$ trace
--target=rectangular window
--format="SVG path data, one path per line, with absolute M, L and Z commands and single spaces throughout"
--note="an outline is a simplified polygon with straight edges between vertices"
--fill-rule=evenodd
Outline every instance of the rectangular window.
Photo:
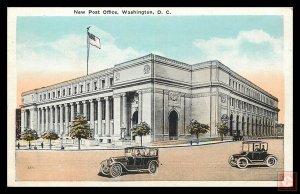
M 231 79 L 229 79 L 229 86 L 231 86 Z
M 87 103 L 86 107 L 87 105 L 87 121 L 90 121 L 90 109 L 91 103 Z
M 69 89 L 68 95 L 71 95 L 71 88 L 68 88 L 68 91 Z
M 83 85 L 80 85 L 80 93 L 84 92 L 83 91 Z
M 105 101 L 101 103 L 102 107 L 102 120 L 105 120 L 105 111 L 106 113 L 105 109 L 105 105 L 106 101 Z
M 58 91 L 58 96 L 57 96 L 59 99 L 60 95 L 60 91 Z
M 102 80 L 102 88 L 105 88 L 105 80 Z
M 44 101 L 46 98 L 46 94 L 44 94 Z
M 63 96 L 65 96 L 65 89 L 63 89 Z
M 53 94 L 52 98 L 55 98 L 55 92 L 53 92 Z
M 113 78 L 110 78 L 110 86 L 114 85 L 113 84 Z
M 94 120 L 98 120 L 98 103 L 94 103 Z
M 87 92 L 91 91 L 90 90 L 90 83 L 87 83 Z
M 48 99 L 50 99 L 50 93 L 48 93 Z
M 42 95 L 40 95 L 40 102 L 42 99 Z
M 94 85 L 94 90 L 97 90 L 97 82 L 95 80 Z
M 74 94 L 77 94 L 77 87 L 75 85 L 74 90 Z

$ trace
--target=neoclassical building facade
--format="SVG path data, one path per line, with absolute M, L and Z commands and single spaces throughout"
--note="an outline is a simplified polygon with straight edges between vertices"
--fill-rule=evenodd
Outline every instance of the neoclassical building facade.
M 140 58 L 114 65 L 115 66 L 89 75 L 22 93 L 21 118 L 21 127 L 22 131 L 28 128 L 34 129 L 40 134 L 50 129 L 55 131 L 63 137 L 69 137 L 70 125 L 76 114 L 82 114 L 86 116 L 92 130 L 91 136 L 101 143 L 109 143 L 126 139 L 133 139 L 130 129 L 135 124 L 144 121 L 148 123 L 152 130 L 148 139 L 152 142 L 173 139 L 184 139 L 190 136 L 186 128 L 192 118 L 210 126 L 210 132 L 204 136 L 209 137 L 214 137 L 218 136 L 216 124 L 223 122 L 227 124 L 230 129 L 230 135 L 237 131 L 246 136 L 272 136 L 278 119 L 278 99 L 233 71 L 218 61 L 210 61 L 192 65 L 152 54 Z

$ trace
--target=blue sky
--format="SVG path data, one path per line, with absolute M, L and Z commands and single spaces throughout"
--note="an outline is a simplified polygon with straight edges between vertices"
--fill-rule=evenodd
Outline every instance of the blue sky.
M 46 17 L 37 16 L 33 17 L 18 17 L 17 22 L 17 65 L 19 71 L 35 70 L 40 71 L 49 68 L 50 71 L 67 70 L 72 68 L 85 69 L 86 59 L 86 27 L 91 25 L 90 31 L 101 39 L 102 50 L 91 47 L 90 54 L 90 66 L 92 73 L 122 62 L 151 53 L 155 53 L 170 58 L 192 64 L 209 60 L 219 60 L 231 68 L 236 69 L 249 68 L 250 63 L 252 68 L 282 68 L 283 26 L 283 17 L 279 16 L 173 16 L 169 17 L 159 16 L 152 17 L 146 16 L 114 17 L 110 16 L 102 17 Z

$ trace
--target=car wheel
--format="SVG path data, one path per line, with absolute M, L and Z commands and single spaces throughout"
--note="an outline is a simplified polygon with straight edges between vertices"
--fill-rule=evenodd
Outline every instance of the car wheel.
M 277 159 L 273 156 L 269 156 L 266 161 L 267 166 L 272 167 L 274 167 L 277 163 Z
M 151 174 L 153 174 L 157 172 L 157 164 L 154 162 L 150 162 L 148 169 Z
M 236 166 L 236 163 L 234 161 L 234 157 L 232 156 L 230 156 L 228 162 L 232 167 Z
M 121 176 L 122 172 L 122 168 L 120 164 L 113 164 L 110 169 L 110 176 L 114 178 L 120 176 Z
M 107 174 L 104 170 L 105 166 L 104 164 L 101 164 L 101 168 L 100 166 L 101 172 L 102 174 L 107 176 L 108 175 L 110 174 L 108 172 Z
M 246 168 L 248 165 L 248 160 L 244 157 L 242 157 L 238 159 L 237 162 L 237 166 L 242 169 Z

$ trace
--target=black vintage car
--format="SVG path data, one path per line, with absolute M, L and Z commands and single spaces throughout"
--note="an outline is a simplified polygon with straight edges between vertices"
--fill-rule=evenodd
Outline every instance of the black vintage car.
M 243 169 L 251 165 L 266 165 L 270 167 L 274 167 L 277 163 L 278 160 L 274 155 L 267 153 L 268 149 L 268 143 L 266 142 L 256 140 L 252 140 L 250 141 L 246 141 L 242 142 L 242 150 L 240 154 L 235 154 L 229 157 L 229 161 L 228 161 L 231 166 L 236 167 Z
M 234 131 L 232 135 L 232 140 L 235 141 L 239 141 L 243 140 L 243 136 L 241 136 L 239 131 Z
M 125 154 L 124 156 L 116 157 L 112 157 L 101 162 L 100 165 L 100 172 L 104 175 L 108 175 L 112 177 L 116 177 L 121 176 L 123 172 L 143 172 L 156 173 L 159 166 L 158 155 L 158 150 L 157 148 L 153 148 L 145 147 L 139 146 L 141 147 L 131 147 L 125 148 Z

